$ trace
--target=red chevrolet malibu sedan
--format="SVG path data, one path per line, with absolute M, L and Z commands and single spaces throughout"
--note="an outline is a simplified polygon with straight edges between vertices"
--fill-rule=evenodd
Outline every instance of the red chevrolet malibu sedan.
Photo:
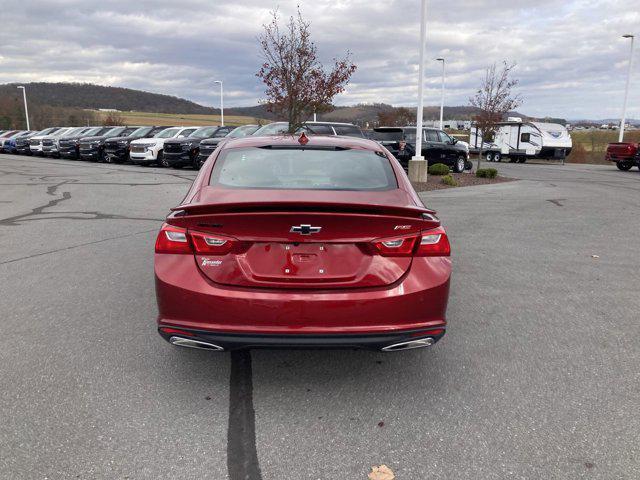
M 215 350 L 268 347 L 351 347 L 391 351 L 430 346 L 444 336 L 451 269 L 449 240 L 434 211 L 425 208 L 396 159 L 375 141 L 346 137 L 303 136 L 249 137 L 227 141 L 216 150 L 202 168 L 182 203 L 175 207 L 158 234 L 154 252 L 159 334 L 174 345 Z

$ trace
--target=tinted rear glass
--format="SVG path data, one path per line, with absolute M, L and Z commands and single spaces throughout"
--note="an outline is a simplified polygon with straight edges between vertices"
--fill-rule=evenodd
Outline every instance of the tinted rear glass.
M 392 131 L 386 130 L 380 131 L 374 130 L 372 138 L 378 141 L 398 141 L 404 139 L 404 132 L 401 130 L 390 130 Z
M 242 148 L 225 150 L 216 161 L 211 175 L 210 184 L 230 188 L 296 189 L 311 190 L 354 190 L 359 191 L 397 189 L 397 182 L 391 164 L 386 156 L 367 150 L 330 150 L 291 148 Z
M 288 131 L 288 123 L 277 122 L 275 123 L 267 124 L 258 129 L 254 134 L 256 136 L 263 136 L 276 134 L 280 133 L 284 133 Z
M 360 129 L 354 126 L 340 125 L 334 125 L 333 127 L 337 135 L 345 136 L 349 136 L 363 138 L 364 135 Z
M 192 136 L 198 138 L 208 138 L 214 136 L 214 134 L 218 129 L 220 127 L 214 126 L 210 126 L 212 127 L 206 127 L 200 128 L 194 131 L 191 135 Z

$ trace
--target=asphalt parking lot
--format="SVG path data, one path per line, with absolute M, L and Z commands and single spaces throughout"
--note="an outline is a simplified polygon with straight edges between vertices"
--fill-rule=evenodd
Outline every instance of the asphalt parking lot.
M 425 204 L 438 210 L 452 241 L 454 269 L 447 336 L 435 348 L 387 354 L 355 351 L 254 351 L 245 356 L 173 348 L 156 335 L 152 245 L 163 217 L 183 196 L 196 172 L 3 155 L 0 159 L 0 304 L 3 330 L 0 342 L 0 479 L 116 478 L 309 479 L 365 479 L 372 465 L 388 464 L 400 479 L 640 479 L 640 248 L 640 173 L 619 171 L 613 166 L 557 166 L 498 164 L 501 173 L 522 181 L 425 193 Z

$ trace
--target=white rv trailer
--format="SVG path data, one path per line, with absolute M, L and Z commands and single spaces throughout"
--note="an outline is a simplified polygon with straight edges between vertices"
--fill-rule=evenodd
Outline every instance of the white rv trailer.
M 572 146 L 572 141 L 568 131 L 563 125 L 553 123 L 535 122 L 523 122 L 521 118 L 515 117 L 509 117 L 508 121 L 499 123 L 492 142 L 482 140 L 482 135 L 478 133 L 476 126 L 472 126 L 470 132 L 470 152 L 478 153 L 481 144 L 487 161 L 500 161 L 504 158 L 508 158 L 512 163 L 517 161 L 522 163 L 531 158 L 556 159 L 563 159 L 570 153 Z

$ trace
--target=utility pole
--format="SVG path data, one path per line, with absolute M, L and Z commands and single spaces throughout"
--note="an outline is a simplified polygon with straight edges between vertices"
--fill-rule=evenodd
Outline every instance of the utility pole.
M 23 86 L 18 86 L 17 89 L 22 89 L 23 95 L 25 113 L 27 130 L 30 130 L 30 124 L 29 119 L 27 102 L 26 93 L 26 88 Z
M 221 126 L 224 126 L 224 112 L 223 91 L 223 81 L 219 80 L 217 80 L 213 82 L 219 84 L 220 84 L 220 101 L 221 121 Z
M 632 69 L 633 56 L 634 40 L 634 35 L 629 34 L 624 34 L 623 38 L 631 38 L 630 49 L 627 77 L 626 82 L 623 107 L 622 116 L 620 127 L 619 136 L 618 142 L 623 142 L 625 124 L 626 120 L 626 112 L 630 80 Z
M 421 13 L 419 71 L 418 100 L 417 120 L 416 125 L 416 142 L 415 155 L 409 162 L 409 177 L 411 181 L 423 182 L 427 182 L 427 162 L 422 155 L 422 143 L 423 115 L 424 103 L 423 99 L 424 83 L 424 65 L 426 34 L 427 0 L 421 0 Z
M 440 116 L 440 120 L 439 127 L 441 131 L 443 128 L 443 110 L 444 106 L 445 86 L 445 59 L 443 58 L 438 58 L 435 60 L 443 62 L 442 63 L 442 74 L 441 95 Z

